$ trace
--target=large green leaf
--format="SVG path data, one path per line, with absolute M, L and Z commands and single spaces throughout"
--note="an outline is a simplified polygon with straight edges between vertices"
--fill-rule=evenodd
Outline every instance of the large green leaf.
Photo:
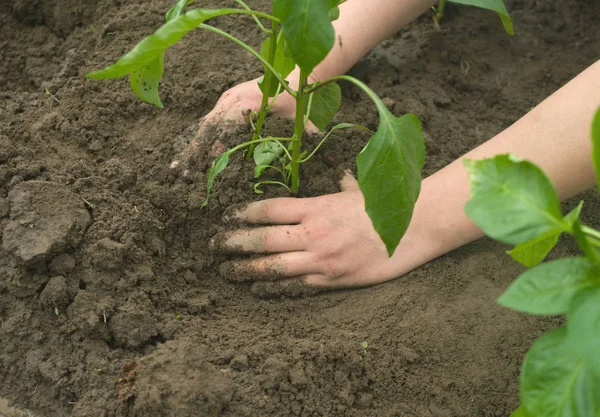
M 320 131 L 324 131 L 340 108 L 341 104 L 341 89 L 337 83 L 332 82 L 319 89 L 312 94 L 310 113 L 309 118 Z
M 498 303 L 506 307 L 532 314 L 549 315 L 567 313 L 574 295 L 583 290 L 600 284 L 600 280 L 598 277 L 599 269 L 594 263 L 583 257 L 570 257 L 541 264 L 522 273 L 498 299 Z
M 376 102 L 380 119 L 378 129 L 357 157 L 358 182 L 365 199 L 365 207 L 374 227 L 385 244 L 389 255 L 392 255 L 409 225 L 421 185 L 421 171 L 424 165 L 425 149 L 420 120 L 413 114 L 408 114 L 399 118 L 394 116 L 378 98 Z
M 490 10 L 496 12 L 499 16 L 507 33 L 514 36 L 513 22 L 502 0 L 448 0 L 454 3 L 473 6 Z
M 284 44 L 283 39 L 277 43 L 274 58 L 273 67 L 284 79 L 292 72 L 295 67 L 295 64 L 292 58 L 287 56 L 285 52 Z M 271 78 L 271 84 L 268 90 L 264 80 L 267 76 L 263 76 L 258 83 L 262 93 L 268 97 L 272 97 L 276 95 L 280 83 L 275 77 L 271 76 L 269 70 L 265 68 L 265 73 Z M 262 57 L 269 61 L 269 55 L 271 40 L 272 39 L 268 38 L 261 44 L 260 53 Z
M 578 353 L 568 341 L 566 329 L 562 328 L 549 331 L 540 337 L 531 348 L 526 356 L 521 375 L 521 402 L 529 415 L 537 417 L 597 417 L 600 412 L 600 381 L 591 370 L 590 366 Z
M 554 247 L 557 243 L 559 237 L 563 230 L 561 229 L 556 229 L 545 233 L 537 238 L 520 244 L 510 251 L 507 252 L 513 259 L 528 267 L 533 267 L 540 263 Z M 582 207 L 583 201 L 565 217 L 567 223 L 572 226 L 578 219 Z
M 592 125 L 592 129 L 591 133 L 593 149 L 592 153 L 594 166 L 596 174 L 597 185 L 600 189 L 600 108 L 596 113 Z
M 568 224 L 562 217 L 559 201 L 556 192 L 547 176 L 536 166 L 530 162 L 521 160 L 511 155 L 498 155 L 492 158 L 477 161 L 465 159 L 464 164 L 468 171 L 472 197 L 465 207 L 466 213 L 489 236 L 502 242 L 515 245 L 535 239 L 552 230 L 568 230 Z
M 570 341 L 586 360 L 595 371 L 600 380 L 600 280 L 597 280 L 597 286 L 579 293 L 574 297 L 569 310 L 567 331 Z
M 166 23 L 153 34 L 145 38 L 141 41 L 129 52 L 121 58 L 114 64 L 103 69 L 86 74 L 86 78 L 99 79 L 108 79 L 119 78 L 129 74 L 143 66 L 154 61 L 159 56 L 168 48 L 183 38 L 189 32 L 208 19 L 238 11 L 235 9 L 195 9 Z
M 284 149 L 278 142 L 272 141 L 265 141 L 258 144 L 255 149 L 253 153 L 253 158 L 257 166 L 268 165 L 277 160 L 284 153 Z
M 282 31 L 292 58 L 305 73 L 310 74 L 313 70 L 327 55 L 334 45 L 335 33 L 329 17 L 330 4 L 323 0 L 273 0 L 273 14 L 281 20 Z

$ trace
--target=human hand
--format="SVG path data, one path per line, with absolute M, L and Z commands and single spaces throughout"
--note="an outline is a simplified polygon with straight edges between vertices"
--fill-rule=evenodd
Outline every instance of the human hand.
M 278 198 L 251 203 L 243 210 L 236 212 L 225 220 L 246 224 L 258 224 L 264 226 L 253 228 L 245 228 L 217 235 L 210 241 L 213 249 L 223 252 L 237 254 L 266 254 L 262 257 L 229 261 L 221 265 L 220 272 L 226 278 L 235 281 L 253 281 L 252 291 L 256 296 L 266 297 L 307 295 L 329 289 L 374 285 L 398 277 L 395 258 L 388 257 L 385 245 L 375 230 L 364 208 L 363 196 L 354 177 L 347 172 L 341 183 L 342 192 L 313 198 Z
M 216 132 L 230 130 L 240 125 L 247 124 L 249 112 L 258 112 L 261 106 L 262 94 L 255 79 L 235 86 L 223 93 L 213 109 L 199 121 L 197 131 L 194 137 L 179 156 L 171 163 L 170 167 L 179 170 L 184 176 L 198 168 L 201 164 L 205 155 L 213 158 L 225 151 L 224 145 L 218 140 Z M 293 120 L 295 116 L 295 99 L 285 91 L 277 97 L 271 109 L 271 113 Z M 310 121 L 305 128 L 307 132 L 312 133 L 319 132 Z

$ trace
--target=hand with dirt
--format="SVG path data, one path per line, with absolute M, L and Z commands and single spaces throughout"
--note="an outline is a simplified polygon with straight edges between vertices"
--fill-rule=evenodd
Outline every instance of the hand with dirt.
M 214 133 L 219 130 L 225 130 L 248 123 L 249 112 L 258 112 L 261 106 L 262 94 L 255 79 L 235 86 L 223 93 L 213 109 L 199 121 L 197 133 L 178 158 L 171 163 L 171 168 L 178 169 L 185 177 L 189 172 L 199 169 L 205 153 L 213 159 L 225 150 L 223 144 L 217 139 Z M 293 119 L 295 112 L 295 103 L 293 99 L 287 92 L 279 95 L 272 107 L 271 113 Z M 313 125 L 308 125 L 307 130 L 316 130 Z
M 392 257 L 388 257 L 386 249 L 365 210 L 363 197 L 355 179 L 347 173 L 342 181 L 340 193 L 312 198 L 279 198 L 252 203 L 225 220 L 262 227 L 244 228 L 216 236 L 212 241 L 213 248 L 224 252 L 240 254 L 268 254 L 260 258 L 242 259 L 223 263 L 220 273 L 224 278 L 239 281 L 254 281 L 253 292 L 259 296 L 294 296 L 310 294 L 327 289 L 367 286 L 394 279 L 439 256 L 481 237 L 482 233 L 465 214 L 463 207 L 470 198 L 469 180 L 461 158 L 424 180 L 411 223 Z M 595 182 L 589 128 L 600 101 L 600 60 L 535 108 L 512 126 L 464 156 L 470 159 L 479 159 L 510 152 L 539 166 L 545 171 L 554 184 L 561 199 L 566 199 L 592 186 Z

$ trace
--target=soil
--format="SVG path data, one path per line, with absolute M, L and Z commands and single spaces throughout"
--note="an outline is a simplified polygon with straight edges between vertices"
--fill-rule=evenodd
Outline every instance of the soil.
M 202 169 L 185 179 L 174 174 L 167 166 L 192 136 L 198 119 L 209 111 L 226 88 L 259 74 L 260 68 L 245 52 L 214 34 L 196 31 L 167 53 L 165 77 L 161 87 L 165 111 L 140 102 L 130 91 L 126 80 L 97 82 L 84 79 L 83 74 L 111 62 L 160 25 L 171 0 L 35 0 L 0 0 L 0 400 L 0 414 L 73 417 L 152 416 L 334 416 L 489 417 L 508 416 L 518 403 L 518 375 L 524 352 L 541 332 L 560 323 L 560 318 L 532 318 L 497 306 L 494 300 L 522 269 L 503 253 L 506 248 L 485 238 L 438 259 L 401 278 L 369 289 L 326 293 L 304 298 L 257 298 L 248 284 L 227 282 L 219 274 L 219 265 L 225 258 L 208 250 L 208 240 L 223 227 L 220 218 L 229 206 L 254 199 L 250 167 L 238 156 L 217 183 L 210 205 L 202 210 L 206 176 Z M 428 155 L 424 174 L 429 175 L 506 127 L 598 58 L 600 7 L 588 0 L 508 0 L 518 35 L 507 37 L 496 15 L 467 7 L 451 6 L 438 33 L 427 15 L 376 48 L 351 71 L 379 93 L 396 115 L 412 111 L 423 119 Z M 337 180 L 368 138 L 355 132 L 336 135 L 304 171 L 302 196 L 312 196 L 337 191 Z M 335 120 L 376 125 L 377 117 L 367 98 L 350 85 L 343 85 L 344 105 Z M 260 34 L 249 18 L 219 18 L 217 25 L 259 46 Z M 600 224 L 599 204 L 594 192 L 585 193 L 587 222 Z M 577 251 L 568 239 L 552 255 L 560 257 Z M 267 187 L 266 198 L 283 193 Z M 268 1 L 255 1 L 249 3 L 267 9 Z M 368 341 L 366 353 L 360 343 Z

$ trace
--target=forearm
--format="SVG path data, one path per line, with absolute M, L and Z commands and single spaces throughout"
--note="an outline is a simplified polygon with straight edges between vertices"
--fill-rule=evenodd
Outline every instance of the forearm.
M 333 24 L 337 36 L 333 47 L 323 62 L 318 65 L 310 76 L 310 81 L 320 81 L 345 73 L 375 46 L 411 22 L 435 4 L 439 0 L 348 0 L 340 5 L 340 17 Z M 298 72 L 297 68 L 289 77 L 290 84 L 293 88 L 297 88 Z
M 535 108 L 514 124 L 490 140 L 464 156 L 471 159 L 480 159 L 504 153 L 512 153 L 521 158 L 532 161 L 544 170 L 555 186 L 561 199 L 566 199 L 594 185 L 594 175 L 591 153 L 590 127 L 595 112 L 600 106 L 600 61 L 586 70 Z M 467 174 L 460 158 L 423 181 L 423 186 L 410 227 L 397 253 L 397 273 L 402 274 L 426 262 L 476 239 L 483 235 L 482 231 L 469 220 L 464 211 L 464 205 L 471 198 Z M 404 259 L 407 253 L 414 253 L 415 263 Z

